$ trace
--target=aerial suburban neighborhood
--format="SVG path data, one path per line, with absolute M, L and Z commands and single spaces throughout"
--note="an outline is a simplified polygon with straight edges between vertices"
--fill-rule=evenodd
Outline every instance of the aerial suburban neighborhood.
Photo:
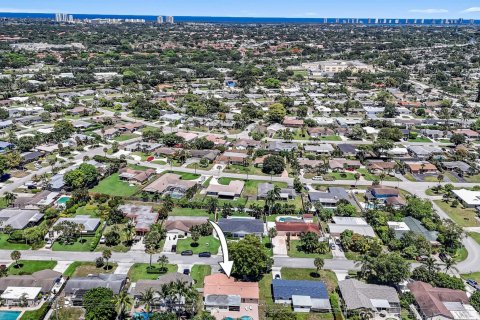
M 342 320 L 346 319 L 459 320 L 480 319 L 480 67 L 479 21 L 451 19 L 427 20 L 321 19 L 316 23 L 286 23 L 178 20 L 174 17 L 84 17 L 61 13 L 36 17 L 8 15 L 0 19 L 0 320 L 109 320 L 120 319 L 147 320 Z

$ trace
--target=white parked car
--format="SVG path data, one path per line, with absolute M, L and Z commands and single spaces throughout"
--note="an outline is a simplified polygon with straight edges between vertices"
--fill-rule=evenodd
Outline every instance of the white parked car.
M 321 176 L 315 176 L 311 179 L 314 180 L 323 181 L 323 177 Z

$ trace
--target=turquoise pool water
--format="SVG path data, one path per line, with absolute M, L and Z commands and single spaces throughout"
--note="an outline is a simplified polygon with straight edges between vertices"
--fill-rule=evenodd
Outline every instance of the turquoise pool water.
M 57 205 L 65 205 L 66 203 L 70 198 L 69 196 L 63 196 L 57 200 Z
M 277 220 L 280 222 L 297 222 L 303 219 L 300 218 L 290 217 L 281 217 Z
M 17 311 L 0 311 L 0 320 L 16 320 L 19 316 L 21 312 Z

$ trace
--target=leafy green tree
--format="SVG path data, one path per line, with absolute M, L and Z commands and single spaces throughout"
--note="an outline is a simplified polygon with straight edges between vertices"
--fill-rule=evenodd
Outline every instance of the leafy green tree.
M 86 312 L 85 317 L 86 320 L 113 320 L 116 316 L 114 295 L 112 290 L 107 288 L 98 287 L 88 290 L 83 297 L 83 306 Z
M 264 86 L 270 89 L 279 88 L 281 84 L 279 80 L 274 78 L 269 78 L 264 81 Z
M 269 107 L 268 114 L 268 119 L 270 122 L 279 123 L 283 122 L 284 119 L 286 115 L 286 110 L 283 104 L 279 103 L 274 103 Z
M 477 312 L 480 312 L 480 291 L 476 291 L 471 295 L 470 300 L 470 304 L 474 307 Z
M 452 136 L 450 138 L 450 142 L 454 144 L 456 146 L 461 145 L 459 144 L 464 144 L 466 141 L 466 137 L 464 135 L 460 134 L 452 134 Z
M 357 211 L 355 206 L 349 203 L 340 203 L 337 206 L 336 210 L 335 208 L 335 214 L 339 216 L 347 217 L 351 217 L 356 215 Z
M 315 253 L 317 250 L 319 244 L 319 240 L 318 235 L 312 232 L 303 233 L 300 237 L 301 248 L 303 252 L 310 253 Z
M 13 251 L 12 251 L 10 255 L 11 259 L 15 261 L 16 268 L 17 267 L 19 267 L 18 261 L 21 259 L 21 255 L 20 251 L 16 250 L 15 250 Z
M 262 171 L 263 172 L 269 175 L 272 171 L 273 173 L 274 174 L 279 174 L 283 172 L 285 168 L 285 163 L 284 159 L 280 156 L 276 155 L 271 155 L 267 157 L 266 157 L 263 164 Z
M 360 272 L 361 276 L 371 282 L 390 285 L 396 285 L 406 280 L 410 275 L 410 264 L 408 261 L 401 257 L 399 253 L 394 252 L 392 253 L 381 253 L 376 257 L 372 257 L 367 254 L 361 262 L 362 267 Z
M 271 268 L 273 262 L 268 253 L 264 248 L 259 238 L 253 235 L 247 235 L 245 238 L 237 242 L 229 244 L 231 257 L 230 257 L 234 262 L 232 272 L 236 277 L 254 279 L 258 279 Z

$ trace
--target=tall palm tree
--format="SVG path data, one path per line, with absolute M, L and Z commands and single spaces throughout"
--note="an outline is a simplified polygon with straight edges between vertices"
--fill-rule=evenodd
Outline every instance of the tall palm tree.
M 124 319 L 126 311 L 132 307 L 133 303 L 133 301 L 131 297 L 127 292 L 126 290 L 121 290 L 115 297 L 115 304 L 117 311 L 118 315 L 118 319 Z
M 427 269 L 428 273 L 432 276 L 437 272 L 440 270 L 439 264 L 437 260 L 434 257 L 430 256 L 428 257 L 422 261 L 421 262 L 422 265 Z
M 142 292 L 139 301 L 140 299 L 140 303 L 144 305 L 144 309 L 148 316 L 148 318 L 150 317 L 151 309 L 152 306 L 155 302 L 155 291 L 151 288 L 149 288 Z
M 458 272 L 458 270 L 456 266 L 456 261 L 452 258 L 447 256 L 444 260 L 443 263 L 444 261 L 443 265 L 445 273 L 448 273 L 448 271 L 452 270 L 456 272 Z
M 5 197 L 6 202 L 8 206 L 12 205 L 16 199 L 17 197 L 17 195 L 13 193 L 9 192 L 6 192 L 4 197 Z
M 124 234 L 125 232 L 127 242 L 130 243 L 132 242 L 134 238 L 136 233 L 134 224 L 133 223 L 129 223 L 125 226 L 124 230 Z
M 314 266 L 315 264 L 317 274 L 319 274 L 320 269 L 322 269 L 323 268 L 325 263 L 324 259 L 320 258 L 315 258 L 314 261 Z
M 279 186 L 275 185 L 273 186 L 275 187 L 271 190 L 270 190 L 267 192 L 265 202 L 268 207 L 269 213 L 270 216 L 275 203 L 280 197 L 280 192 L 281 188 Z
M 157 260 L 157 261 L 160 265 L 160 268 L 161 270 L 165 270 L 166 268 L 166 266 L 169 262 L 169 260 L 167 256 L 165 255 L 160 256 Z

